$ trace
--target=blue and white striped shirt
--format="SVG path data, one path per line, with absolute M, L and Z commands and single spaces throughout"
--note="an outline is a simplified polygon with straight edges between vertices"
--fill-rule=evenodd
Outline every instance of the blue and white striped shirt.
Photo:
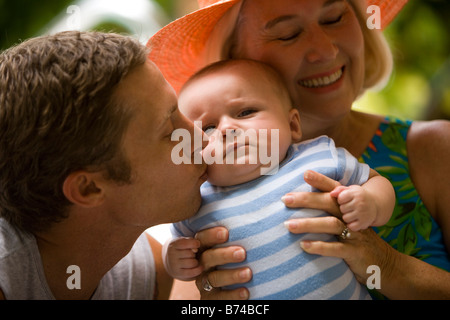
M 299 243 L 301 239 L 306 240 L 337 241 L 335 236 L 323 234 L 291 234 L 284 226 L 284 222 L 293 218 L 316 217 L 329 215 L 323 211 L 312 209 L 288 209 L 280 199 L 285 194 L 291 192 L 306 192 L 315 191 L 303 179 L 304 172 L 309 169 L 319 172 L 345 185 L 362 184 L 367 181 L 370 168 L 366 165 L 360 163 L 344 149 L 336 148 L 333 140 L 324 136 L 290 146 L 286 159 L 280 165 L 278 173 L 274 175 L 265 175 L 243 184 L 229 187 L 216 187 L 206 182 L 202 187 L 202 206 L 197 214 L 191 218 L 173 225 L 172 231 L 176 237 L 193 237 L 197 231 L 217 226 L 223 226 L 229 229 L 229 241 L 222 246 L 238 245 L 246 249 L 247 255 L 246 260 L 239 264 L 228 264 L 222 268 L 251 267 L 253 279 L 245 285 L 249 290 L 251 299 L 285 300 L 299 299 L 371 299 L 366 288 L 359 284 L 343 259 L 306 254 L 300 247 Z

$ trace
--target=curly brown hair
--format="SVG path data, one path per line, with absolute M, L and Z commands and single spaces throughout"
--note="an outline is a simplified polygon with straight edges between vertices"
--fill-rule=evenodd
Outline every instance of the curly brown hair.
M 16 227 L 29 232 L 45 231 L 51 224 L 65 219 L 70 203 L 63 194 L 62 186 L 69 173 L 79 170 L 103 171 L 108 178 L 121 183 L 129 183 L 131 169 L 121 151 L 121 140 L 132 113 L 124 102 L 114 97 L 114 88 L 133 68 L 146 63 L 147 49 L 136 40 L 122 35 L 93 32 L 79 32 L 71 31 L 31 39 L 0 53 L 0 216 Z

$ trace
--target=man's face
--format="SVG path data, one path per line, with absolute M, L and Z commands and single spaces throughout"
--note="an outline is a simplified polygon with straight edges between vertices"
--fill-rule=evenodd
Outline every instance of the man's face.
M 206 179 L 206 164 L 187 164 L 175 165 L 171 159 L 171 153 L 173 148 L 178 142 L 171 141 L 172 132 L 176 129 L 182 128 L 188 130 L 194 138 L 194 130 L 199 130 L 179 112 L 175 93 L 152 62 L 148 62 L 132 70 L 118 86 L 116 94 L 132 111 L 133 115 L 123 137 L 122 149 L 132 169 L 131 185 L 111 185 L 109 202 L 111 212 L 121 223 L 144 227 L 148 227 L 162 223 L 176 222 L 194 215 L 201 204 L 201 199 L 199 187 Z M 191 149 L 194 150 L 192 140 Z

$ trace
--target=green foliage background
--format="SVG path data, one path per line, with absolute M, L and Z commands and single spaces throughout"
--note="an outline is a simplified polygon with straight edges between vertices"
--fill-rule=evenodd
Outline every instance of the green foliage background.
M 401 13 L 386 30 L 385 34 L 391 46 L 395 61 L 395 69 L 392 77 L 386 88 L 380 92 L 367 94 L 355 105 L 364 110 L 384 114 L 388 114 L 414 120 L 423 119 L 450 119 L 450 23 L 450 0 L 410 0 Z
M 410 0 L 402 12 L 388 28 L 385 33 L 391 45 L 395 59 L 395 71 L 387 87 L 381 91 L 368 93 L 354 105 L 356 109 L 416 120 L 421 119 L 450 119 L 450 23 L 450 0 Z M 73 0 L 42 0 L 38 1 L 16 0 L 12 1 L 0 0 L 0 49 L 4 49 L 35 35 L 50 21 L 57 15 L 62 12 L 71 4 Z M 177 18 L 175 11 L 175 2 L 184 0 L 155 0 L 163 7 L 171 19 Z M 108 30 L 114 30 L 114 25 L 107 24 Z M 123 32 L 123 28 L 117 25 L 118 31 Z M 100 27 L 105 28 L 105 24 Z

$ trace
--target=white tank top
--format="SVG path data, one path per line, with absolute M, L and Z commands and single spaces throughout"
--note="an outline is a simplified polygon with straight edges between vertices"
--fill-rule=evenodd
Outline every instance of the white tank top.
M 21 232 L 0 217 L 0 288 L 7 300 L 40 300 L 55 299 L 47 283 L 44 273 L 42 262 L 35 238 L 32 234 Z M 113 267 L 101 280 L 92 298 L 97 300 L 114 299 L 126 300 L 131 299 L 153 299 L 154 295 L 156 277 L 154 259 L 147 237 L 143 233 L 138 239 L 128 254 Z M 72 276 L 69 272 L 68 277 Z

